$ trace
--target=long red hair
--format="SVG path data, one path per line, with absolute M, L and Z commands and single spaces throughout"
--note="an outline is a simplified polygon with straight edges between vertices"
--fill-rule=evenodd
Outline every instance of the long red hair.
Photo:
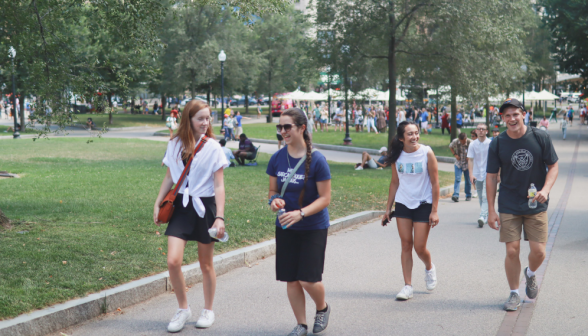
M 193 151 L 196 145 L 196 140 L 194 137 L 191 123 L 191 119 L 200 111 L 207 108 L 210 110 L 209 105 L 199 100 L 190 100 L 185 106 L 182 113 L 179 127 L 177 132 L 172 139 L 178 138 L 182 141 L 181 158 L 184 160 L 188 160 L 193 153 Z M 206 132 L 206 136 L 214 139 L 215 137 L 213 133 L 212 119 Z

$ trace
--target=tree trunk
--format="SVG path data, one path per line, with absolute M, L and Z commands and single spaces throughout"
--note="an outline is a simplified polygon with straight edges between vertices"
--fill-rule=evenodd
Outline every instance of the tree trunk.
M 135 110 L 135 98 L 133 95 L 133 98 L 131 100 L 131 108 L 130 110 L 131 114 L 134 114 Z
M 25 110 L 24 105 L 25 107 L 25 94 L 23 93 L 21 93 L 21 98 L 19 102 L 20 106 L 20 111 L 21 131 L 20 129 L 21 134 L 25 132 L 26 127 Z
M 0 226 L 6 229 L 9 229 L 10 227 L 10 221 L 5 215 L 0 208 Z
M 488 132 L 489 134 L 490 130 L 490 112 L 489 108 L 490 106 L 489 97 L 486 97 L 486 115 L 485 120 L 486 118 L 486 124 Z
M 211 105 L 211 97 L 210 99 L 211 91 L 211 87 L 210 83 L 209 83 L 207 91 L 207 103 L 210 107 Z
M 112 125 L 112 112 L 113 108 L 112 97 L 112 93 L 108 93 L 107 96 L 109 109 L 109 125 Z
M 191 98 L 194 99 L 195 95 L 195 84 L 194 82 L 195 74 L 193 70 L 191 70 L 191 75 L 192 73 L 191 79 L 192 77 L 191 84 L 191 88 L 190 86 L 191 94 Z
M 395 56 L 396 40 L 395 31 L 394 29 L 390 35 L 388 54 L 388 65 L 389 87 L 389 123 L 388 144 L 388 148 L 390 148 L 391 142 L 397 131 L 396 114 L 396 76 L 396 61 Z M 390 27 L 395 27 L 396 23 L 396 19 L 394 6 L 394 2 L 390 1 L 391 8 L 388 14 Z
M 249 98 L 248 94 L 245 94 L 245 114 L 248 114 L 249 108 L 249 103 L 248 98 Z
M 271 68 L 270 71 L 268 73 L 268 87 L 269 91 L 268 102 L 268 113 L 269 117 L 268 122 L 273 122 L 272 109 L 272 101 L 271 82 L 272 77 Z
M 165 114 L 166 98 L 164 94 L 162 94 L 161 97 L 161 105 L 162 121 L 165 121 L 166 119 Z
M 457 125 L 456 121 L 457 109 L 456 95 L 456 91 L 454 83 L 452 83 L 451 88 L 451 141 L 453 141 L 456 137 L 457 139 Z

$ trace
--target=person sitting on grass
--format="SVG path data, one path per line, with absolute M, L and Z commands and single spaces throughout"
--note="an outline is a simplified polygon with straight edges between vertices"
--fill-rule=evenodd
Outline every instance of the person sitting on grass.
M 239 138 L 239 150 L 233 152 L 235 158 L 240 165 L 245 165 L 245 160 L 252 160 L 255 158 L 256 150 L 254 146 L 251 141 L 247 138 L 245 134 L 241 134 Z
M 87 118 L 87 123 L 86 121 L 87 129 L 89 130 L 93 130 L 91 129 L 95 128 L 95 125 L 92 119 L 93 118 Z
M 362 154 L 362 162 L 355 165 L 355 170 L 361 170 L 369 168 L 374 169 L 382 169 L 389 166 L 389 163 L 386 162 L 386 158 L 388 154 L 386 146 L 379 149 L 379 152 L 381 156 L 376 162 L 365 150 Z
M 232 160 L 236 159 L 235 158 L 232 151 L 228 148 L 224 147 L 226 146 L 226 141 L 225 139 L 221 139 L 219 142 L 228 162 L 230 163 L 229 166 L 230 167 L 234 167 L 236 166 L 234 162 Z

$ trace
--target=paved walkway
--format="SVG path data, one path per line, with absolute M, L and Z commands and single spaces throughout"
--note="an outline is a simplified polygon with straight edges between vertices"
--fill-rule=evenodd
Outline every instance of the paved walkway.
M 329 237 L 324 278 L 328 301 L 332 307 L 331 321 L 325 335 L 496 335 L 505 317 L 502 305 L 509 292 L 503 268 L 504 246 L 498 242 L 498 233 L 486 227 L 479 229 L 476 224 L 479 208 L 477 201 L 453 203 L 448 199 L 442 199 L 439 208 L 441 223 L 430 232 L 429 247 L 438 271 L 439 287 L 433 292 L 426 292 L 424 282 L 424 265 L 414 254 L 413 282 L 416 297 L 408 302 L 398 302 L 393 299 L 403 285 L 400 261 L 400 243 L 395 226 L 381 227 L 377 221 L 355 227 Z M 586 205 L 585 190 L 588 185 L 588 132 L 585 128 L 580 142 L 572 190 L 564 190 L 580 129 L 575 125 L 568 133 L 568 140 L 562 141 L 559 130 L 551 132 L 560 161 L 559 179 L 552 191 L 549 212 L 550 216 L 564 193 L 571 193 L 531 320 L 527 335 L 586 335 L 588 303 L 583 292 L 588 258 L 588 230 L 586 226 Z M 207 331 L 194 329 L 196 315 L 180 334 L 185 335 L 285 335 L 294 327 L 295 321 L 287 300 L 285 284 L 275 281 L 274 262 L 272 257 L 246 268 L 241 268 L 219 277 L 215 302 L 216 324 Z M 165 294 L 124 310 L 122 314 L 111 314 L 62 331 L 70 336 L 137 335 L 166 335 L 166 327 L 177 306 L 174 294 Z M 195 315 L 203 308 L 202 285 L 195 285 L 187 294 Z M 521 258 L 523 266 L 527 265 L 528 244 L 522 244 Z M 314 306 L 308 298 L 306 315 L 311 322 Z

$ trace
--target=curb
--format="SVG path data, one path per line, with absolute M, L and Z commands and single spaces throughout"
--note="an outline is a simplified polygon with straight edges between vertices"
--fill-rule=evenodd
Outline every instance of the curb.
M 104 313 L 111 312 L 139 303 L 171 290 L 171 284 L 168 280 L 169 272 L 165 272 L 137 280 L 81 298 L 22 315 L 10 320 L 0 321 L 0 336 L 39 336 L 54 332 L 99 316 Z M 248 266 L 252 263 L 275 254 L 275 239 L 267 241 L 215 256 L 213 261 L 217 277 L 239 267 Z M 329 235 L 345 229 L 351 226 L 374 219 L 385 213 L 381 211 L 364 211 L 329 222 Z M 202 281 L 202 274 L 198 263 L 182 266 L 187 286 Z
M 371 155 L 380 155 L 379 150 L 374 149 L 347 146 L 331 145 L 325 144 L 313 143 L 313 146 L 319 149 L 338 151 L 345 152 L 362 154 L 364 151 Z M 253 142 L 271 144 L 278 144 L 277 140 L 247 138 Z M 452 157 L 436 156 L 438 162 L 451 163 L 455 163 L 455 158 Z M 155 132 L 152 136 L 170 136 L 167 134 L 161 133 Z M 218 135 L 215 137 L 219 140 L 225 137 Z

